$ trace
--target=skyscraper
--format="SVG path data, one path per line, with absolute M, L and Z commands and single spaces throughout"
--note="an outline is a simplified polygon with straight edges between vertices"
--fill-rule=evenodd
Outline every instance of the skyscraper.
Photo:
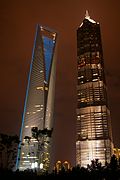
M 101 37 L 100 28 L 100 24 L 91 19 L 87 10 L 86 12 L 85 18 L 80 26 L 77 30 L 77 67 L 78 71 L 77 82 L 77 112 L 76 135 L 76 164 L 80 164 L 82 166 L 86 166 L 91 163 L 91 160 L 95 159 L 99 159 L 104 166 L 106 161 L 109 162 L 112 154 L 112 141 L 111 122 L 110 113 L 107 100 L 107 91 L 104 70 L 104 62 L 103 55 Z
M 17 161 L 17 167 L 21 170 L 34 168 L 38 169 L 42 169 L 44 171 L 48 170 L 50 166 L 51 162 L 50 151 L 51 153 L 51 147 L 52 135 L 54 119 L 54 104 L 55 88 L 56 66 L 56 49 L 57 33 L 45 27 L 37 25 L 37 27 L 34 45 L 29 75 L 25 102 L 23 116 L 20 138 L 21 142 L 19 146 Z

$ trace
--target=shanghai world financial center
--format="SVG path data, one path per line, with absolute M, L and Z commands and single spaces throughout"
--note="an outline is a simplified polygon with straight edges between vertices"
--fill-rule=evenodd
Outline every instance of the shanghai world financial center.
M 17 167 L 21 170 L 39 168 L 45 171 L 49 169 L 50 163 L 51 142 L 52 136 L 53 127 L 54 119 L 54 97 L 55 89 L 56 55 L 56 42 L 57 36 L 56 32 L 44 27 L 37 25 L 36 33 L 31 63 L 29 75 L 25 102 L 23 116 L 21 131 L 20 138 L 20 143 L 18 152 L 17 163 Z

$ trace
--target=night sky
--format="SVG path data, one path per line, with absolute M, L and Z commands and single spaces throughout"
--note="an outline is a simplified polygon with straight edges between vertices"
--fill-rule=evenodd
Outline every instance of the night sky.
M 113 139 L 116 147 L 120 147 L 120 54 L 120 1 L 118 0 L 75 0 L 23 0 L 19 1 L 13 0 L 1 0 L 0 7 L 0 82 L 0 132 L 10 134 L 19 134 L 21 125 L 27 82 L 32 53 L 34 39 L 37 24 L 49 27 L 56 30 L 59 36 L 56 81 L 55 112 L 54 141 L 54 160 L 68 160 L 73 166 L 75 163 L 75 134 L 76 112 L 76 102 L 77 62 L 77 57 L 76 59 L 77 51 L 76 46 L 77 42 L 76 35 L 76 30 L 83 20 L 85 15 L 85 10 L 87 9 L 91 18 L 100 23 L 103 47 L 105 69 L 108 91 L 109 103 L 112 121 Z

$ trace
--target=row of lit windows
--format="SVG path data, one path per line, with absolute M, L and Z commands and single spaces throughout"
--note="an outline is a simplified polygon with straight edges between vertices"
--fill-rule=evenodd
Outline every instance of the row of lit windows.
M 97 133 L 97 134 L 101 133 L 108 132 L 108 127 L 107 129 L 105 125 L 105 128 L 104 125 L 99 127 L 95 125 L 93 127 L 92 125 L 86 126 L 81 126 L 80 124 L 76 126 L 77 131 L 78 133 L 77 132 L 78 136 L 80 134 L 87 133 L 85 134 L 92 133 Z
M 98 49 L 99 51 L 100 46 L 100 44 L 98 44 L 98 41 L 90 38 L 88 40 L 87 36 L 85 39 L 84 37 L 84 40 L 79 42 L 78 47 L 78 54 L 83 48 L 90 47 L 99 47 Z
M 32 116 L 27 116 L 26 119 L 25 125 L 33 125 L 33 119 L 34 121 L 34 125 L 36 122 L 37 125 L 41 122 L 42 122 L 44 118 L 42 117 L 44 117 L 44 113 L 43 112 L 40 114 L 41 113 L 37 114 L 33 115 L 35 116 L 30 115 Z M 37 126 L 36 126 L 36 127 L 37 127 Z
M 78 96 L 78 98 L 86 98 L 90 96 L 90 95 L 93 96 L 99 95 L 100 97 L 100 95 L 105 96 L 106 92 L 106 89 L 103 87 L 99 87 L 91 88 L 93 87 L 89 87 L 85 89 L 78 90 L 78 94 L 77 92 Z
M 84 67 L 86 67 L 86 65 L 92 64 L 96 64 L 96 65 L 101 63 L 101 58 L 98 58 L 94 57 L 92 58 L 87 58 L 84 60 L 80 60 L 78 63 L 78 70 Z
M 79 109 L 77 109 L 77 112 L 78 118 L 81 114 L 81 117 L 84 117 L 84 115 L 88 115 L 92 116 L 96 115 L 100 113 L 101 114 L 102 112 L 102 115 L 107 114 L 107 115 L 110 114 L 110 113 L 107 107 L 105 106 L 107 105 L 101 106 L 102 105 L 98 106 L 93 106 Z
M 101 68 L 97 68 L 100 66 L 96 65 L 98 66 L 94 68 L 91 67 L 93 66 L 86 66 L 81 68 L 78 72 L 78 76 L 79 78 L 77 79 L 82 78 L 81 76 L 82 76 L 84 77 L 83 78 L 89 74 L 90 75 L 95 75 L 102 74 L 103 73 L 103 69 Z
M 101 123 L 99 123 L 93 122 L 95 123 L 88 122 L 86 123 L 77 121 L 77 125 L 78 129 L 80 126 L 82 128 L 81 132 L 82 131 L 85 129 L 88 130 L 85 128 L 94 128 L 92 127 L 97 128 L 106 128 L 107 127 L 107 123 L 106 121 L 103 125 L 102 122 L 103 124 L 102 120 Z
M 98 126 L 94 124 L 92 125 L 90 124 L 89 126 L 85 126 L 84 124 L 84 126 L 80 124 L 77 124 L 76 129 L 77 127 L 77 130 L 78 134 L 77 132 L 78 135 L 82 133 L 90 133 L 94 132 L 92 133 L 96 132 L 97 129 L 97 133 L 105 132 L 108 131 L 107 127 L 106 126 L 108 125 L 103 126 L 105 125 L 100 125 Z
M 78 79 L 80 79 L 86 77 L 88 75 L 96 75 L 104 73 L 103 72 L 103 67 L 102 69 L 101 64 L 87 64 L 87 65 L 78 69 Z
M 99 129 L 97 130 L 102 130 L 104 129 L 102 128 L 107 129 L 107 124 L 101 125 L 103 124 L 99 124 L 99 125 L 95 123 L 90 123 L 89 125 L 84 123 L 77 123 L 77 127 L 76 125 L 77 129 L 78 129 L 82 132 L 86 132 L 90 129 L 92 130 Z
M 90 115 L 86 114 L 84 116 L 82 115 L 77 117 L 77 121 L 79 122 L 80 121 L 85 123 L 88 122 L 88 124 L 90 120 L 91 124 L 93 122 L 100 123 L 101 123 L 101 120 L 105 120 L 106 119 L 107 121 L 107 117 L 108 115 L 107 114 L 103 114 L 101 113 L 100 115 L 96 115 L 92 113 L 88 114 Z M 97 122 L 96 121 L 97 119 Z
M 104 137 L 108 136 L 108 131 L 106 127 L 106 129 L 100 128 L 99 129 L 95 127 L 94 128 L 89 127 L 85 128 L 81 131 L 81 129 L 79 128 L 76 130 L 80 132 L 77 134 L 77 136 L 78 140 L 80 138 L 85 138 L 83 137 L 90 139 L 88 138 L 97 137 L 102 137 L 106 136 Z
M 92 57 L 96 58 L 100 58 L 101 56 L 99 51 L 94 51 L 96 52 L 87 51 L 89 52 L 85 52 L 84 54 L 81 54 L 77 56 L 78 62 L 82 60 L 86 60 L 86 59 L 91 57 L 92 59 Z
M 81 83 L 92 82 L 97 81 L 104 80 L 103 72 L 100 70 L 96 71 L 96 72 L 90 69 L 91 70 L 87 70 L 87 71 L 81 73 L 81 71 L 78 77 L 78 85 L 83 84 Z
M 82 25 L 81 28 L 78 29 L 78 31 L 77 36 L 79 40 L 80 38 L 80 42 L 84 39 L 89 37 L 91 39 L 100 39 L 100 31 L 98 23 L 97 24 L 95 23 L 91 23 L 87 20 L 85 19 L 83 23 L 83 27 Z M 88 24 L 89 23 L 91 24 Z
M 84 102 L 99 101 L 105 101 L 107 98 L 106 89 L 105 89 L 102 87 L 98 87 L 94 88 L 94 89 L 90 87 L 91 88 L 78 90 L 78 98 L 77 96 L 78 102 Z
M 94 82 L 88 82 L 84 84 L 80 85 L 82 86 L 77 86 L 77 89 L 80 90 L 80 94 L 81 92 L 81 91 L 86 89 L 93 88 L 93 89 L 99 87 L 103 87 L 103 85 L 105 89 L 105 86 L 103 82 L 104 81 L 99 81 L 97 82 L 92 83 Z
M 88 133 L 87 133 L 82 134 L 81 132 L 81 134 L 77 136 L 77 140 L 83 141 L 81 140 L 86 140 L 89 139 L 87 140 L 93 139 L 91 140 L 96 139 L 103 139 L 108 138 L 108 132 L 104 131 L 106 132 L 98 132 L 94 131 L 96 132 L 89 131 Z
M 87 133 L 82 134 L 81 132 L 81 134 L 77 136 L 77 140 L 83 141 L 81 140 L 86 140 L 89 139 L 87 140 L 94 139 L 103 139 L 108 138 L 108 132 L 107 131 L 103 132 L 98 132 L 94 131 L 96 132 L 89 131 L 88 133 Z
M 94 101 L 81 102 L 77 104 L 77 108 L 79 109 L 80 108 L 84 108 L 88 107 L 93 106 L 105 105 L 106 103 L 106 101 L 104 100 L 97 100 L 99 99 L 95 100 L 94 98 Z
M 80 37 L 81 40 L 79 41 L 83 43 L 85 41 L 92 40 L 93 41 L 98 40 L 98 36 L 95 35 L 99 35 L 94 32 L 94 34 L 92 34 L 89 32 L 88 31 L 88 30 L 81 32 L 82 34 L 84 32 L 84 39 L 83 36 L 79 36 L 79 34 L 78 33 L 78 37 Z
M 92 117 L 94 119 L 95 118 L 96 119 L 97 118 L 98 119 L 102 117 L 103 120 L 104 116 L 106 119 L 107 115 L 107 112 L 88 112 L 90 113 L 85 113 L 77 116 L 78 121 L 79 120 L 84 119 L 91 119 L 92 121 Z M 98 122 L 99 122 L 99 121 L 98 120 Z
M 36 110 L 37 111 L 30 112 L 25 113 L 28 115 L 34 114 L 43 110 L 42 106 L 41 108 Z
M 106 113 L 108 112 L 105 113 L 91 113 L 82 115 L 78 115 L 77 118 L 77 122 L 79 122 L 85 124 L 93 123 L 98 124 L 102 123 L 102 124 L 106 123 L 108 118 L 106 118 L 110 116 Z
M 85 135 L 86 133 L 86 137 L 88 135 L 94 134 L 92 135 L 97 134 L 95 135 L 103 134 L 108 132 L 107 127 L 105 130 L 102 126 L 101 128 L 93 127 L 89 126 L 89 127 L 78 127 L 77 130 L 79 133 L 76 135 L 80 136 L 78 135 L 83 135 L 84 134 Z M 80 129 L 82 128 L 82 130 Z
M 36 87 L 36 90 L 44 90 L 44 87 L 40 86 Z M 48 90 L 48 87 L 45 87 L 45 90 Z
M 94 46 L 92 46 L 88 44 L 87 46 L 83 45 L 85 46 L 81 46 L 81 47 L 78 51 L 78 56 L 80 54 L 84 54 L 84 53 L 92 51 L 91 52 L 101 51 L 100 50 L 101 47 L 97 45 L 96 47 L 96 42 Z
M 102 125 L 102 124 L 99 125 L 95 123 L 90 123 L 89 125 L 87 124 L 81 123 L 77 123 L 78 130 L 79 128 L 81 132 L 87 132 L 89 128 L 90 129 L 92 130 L 99 129 L 97 130 L 102 130 L 104 129 L 102 128 L 107 129 L 107 124 Z
M 78 49 L 78 53 L 82 51 L 80 50 L 83 50 L 84 49 L 89 51 L 92 47 L 94 51 L 96 47 L 98 51 L 99 47 L 98 49 L 99 45 L 97 42 L 92 42 L 91 40 L 89 41 L 84 42 L 86 43 L 82 42 L 84 43 L 80 43 L 80 49 Z

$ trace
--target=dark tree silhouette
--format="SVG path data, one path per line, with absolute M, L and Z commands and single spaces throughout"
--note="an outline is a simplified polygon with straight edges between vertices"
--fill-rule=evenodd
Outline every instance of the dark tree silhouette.
M 5 166 L 3 167 L 11 169 L 12 168 L 13 168 L 14 165 L 16 160 L 17 150 L 19 142 L 19 137 L 16 135 L 14 135 L 10 136 L 12 135 L 2 134 L 1 132 L 0 137 L 0 148 L 1 162 L 1 166 Z
M 113 170 L 117 169 L 118 165 L 118 161 L 116 156 L 113 154 L 111 158 L 110 165 L 111 169 L 115 169 Z
M 24 137 L 24 138 L 27 143 L 30 144 L 31 137 L 27 136 Z
M 34 127 L 30 130 L 32 131 L 32 136 L 37 139 L 40 137 L 45 135 L 46 136 L 51 137 L 53 129 L 49 130 L 46 128 L 42 130 L 40 129 L 37 128 L 39 127 Z

